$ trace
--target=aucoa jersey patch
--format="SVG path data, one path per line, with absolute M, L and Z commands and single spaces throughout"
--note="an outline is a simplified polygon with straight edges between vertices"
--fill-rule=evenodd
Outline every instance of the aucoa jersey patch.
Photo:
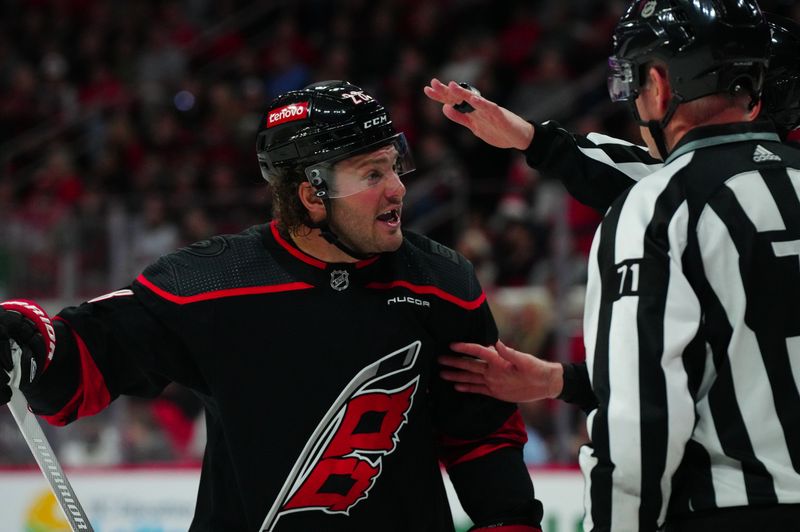
M 422 342 L 417 341 L 384 357 L 361 370 L 347 385 L 325 415 L 309 439 L 261 527 L 261 531 L 271 531 L 282 515 L 295 512 L 310 511 L 349 515 L 351 509 L 369 496 L 369 492 L 381 473 L 383 456 L 391 454 L 399 441 L 399 433 L 406 422 L 419 384 L 418 375 L 399 387 L 389 390 L 381 388 L 380 382 L 386 378 L 413 369 Z

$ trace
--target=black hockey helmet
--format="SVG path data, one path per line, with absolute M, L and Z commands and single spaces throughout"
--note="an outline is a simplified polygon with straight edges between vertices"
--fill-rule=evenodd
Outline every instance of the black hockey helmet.
M 769 55 L 770 30 L 755 0 L 633 0 L 618 24 L 614 34 L 614 54 L 610 59 L 609 91 L 613 101 L 634 101 L 638 95 L 640 87 L 646 80 L 646 68 L 653 60 L 662 60 L 667 66 L 674 100 L 684 102 L 717 93 L 735 93 L 741 90 L 748 90 L 756 103 L 760 96 L 764 80 L 764 73 Z
M 361 184 L 336 182 L 332 166 L 338 161 L 391 144 L 397 149 L 398 156 L 395 170 L 399 176 L 414 170 L 414 166 L 404 134 L 397 132 L 387 111 L 377 100 L 362 89 L 345 81 L 332 80 L 312 84 L 300 90 L 291 91 L 275 98 L 270 104 L 260 124 L 257 139 L 257 156 L 263 177 L 268 181 L 275 177 L 277 168 L 299 168 L 304 171 L 308 180 L 317 190 L 320 197 L 329 198 L 343 197 L 358 192 L 368 185 L 362 179 Z
M 770 57 L 769 65 L 767 69 L 764 91 L 764 99 L 765 111 L 775 124 L 783 135 L 796 128 L 800 125 L 800 25 L 792 20 L 772 14 L 766 12 L 765 16 L 770 26 L 772 36 L 771 40 Z

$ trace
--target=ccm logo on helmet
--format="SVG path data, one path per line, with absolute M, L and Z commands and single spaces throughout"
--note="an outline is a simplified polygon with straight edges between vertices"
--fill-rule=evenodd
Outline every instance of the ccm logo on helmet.
M 384 115 L 377 117 L 367 121 L 363 125 L 363 129 L 367 129 L 371 127 L 380 125 L 384 124 L 388 122 L 388 115 L 384 114 Z
M 309 102 L 297 102 L 299 103 L 290 104 L 272 111 L 268 114 L 267 123 L 267 127 L 272 127 L 287 122 L 303 119 L 308 117 L 309 107 Z

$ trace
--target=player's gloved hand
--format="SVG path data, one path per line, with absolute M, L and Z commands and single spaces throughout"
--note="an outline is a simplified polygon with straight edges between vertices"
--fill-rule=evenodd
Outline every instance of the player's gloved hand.
M 37 381 L 52 359 L 55 351 L 55 331 L 48 315 L 41 307 L 31 301 L 15 300 L 0 303 L 0 365 L 4 371 L 0 373 L 0 404 L 5 404 L 11 399 L 10 374 L 17 367 L 18 382 L 13 383 L 23 391 Z M 12 356 L 11 341 L 15 342 L 22 351 L 17 361 Z

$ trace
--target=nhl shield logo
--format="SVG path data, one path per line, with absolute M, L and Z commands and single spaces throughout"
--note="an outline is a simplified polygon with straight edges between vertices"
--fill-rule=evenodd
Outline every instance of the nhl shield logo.
M 657 5 L 657 0 L 650 0 L 645 2 L 642 8 L 641 15 L 644 18 L 648 18 L 652 16 L 655 12 Z
M 349 287 L 349 272 L 342 270 L 332 270 L 331 275 L 330 286 L 337 291 L 343 291 Z

